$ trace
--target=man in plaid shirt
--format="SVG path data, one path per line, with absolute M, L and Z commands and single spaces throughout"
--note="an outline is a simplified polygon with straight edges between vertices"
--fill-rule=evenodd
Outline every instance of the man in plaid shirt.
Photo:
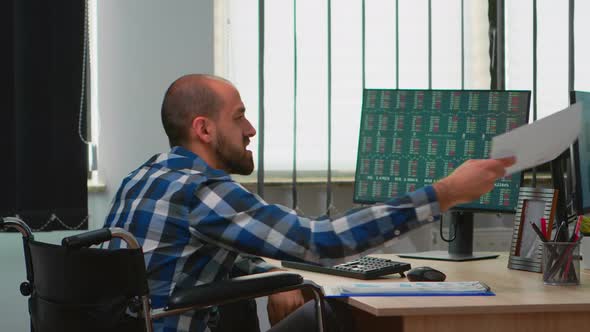
M 474 160 L 464 163 L 451 175 L 435 184 L 375 206 L 352 210 L 334 219 L 312 219 L 301 216 L 287 207 L 268 203 L 232 180 L 229 174 L 250 174 L 254 168 L 252 153 L 246 147 L 256 132 L 245 116 L 245 108 L 237 89 L 227 80 L 207 75 L 187 75 L 176 80 L 167 90 L 162 107 L 162 122 L 172 148 L 168 153 L 156 154 L 124 179 L 114 199 L 104 227 L 122 227 L 136 236 L 144 251 L 153 307 L 163 307 L 172 291 L 225 279 L 238 274 L 250 274 L 268 271 L 274 268 L 254 255 L 283 260 L 298 260 L 332 265 L 358 258 L 411 230 L 436 219 L 441 212 L 456 204 L 470 201 L 491 190 L 496 179 L 504 176 L 506 167 L 514 162 L 513 158 L 497 160 Z M 272 323 L 288 316 L 273 327 L 271 331 L 283 331 L 290 328 L 304 329 L 304 320 L 314 326 L 313 318 L 303 314 L 305 306 L 286 316 L 304 303 L 300 293 L 295 291 L 272 296 L 269 300 L 269 313 Z M 229 320 L 214 309 L 187 313 L 179 317 L 168 317 L 156 323 L 156 331 L 207 331 L 218 321 Z M 121 241 L 112 240 L 111 247 L 121 247 Z

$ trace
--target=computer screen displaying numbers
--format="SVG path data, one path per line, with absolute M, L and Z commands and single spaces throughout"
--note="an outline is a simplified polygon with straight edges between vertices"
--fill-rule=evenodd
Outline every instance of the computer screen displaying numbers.
M 364 93 L 355 181 L 354 201 L 360 203 L 372 203 L 381 202 L 433 183 L 449 174 L 467 159 L 487 158 L 491 150 L 491 138 L 527 123 L 530 98 L 530 91 L 442 90 L 406 90 L 366 89 Z M 497 211 L 514 211 L 522 178 L 519 173 L 497 181 L 494 190 L 475 201 L 458 206 L 465 209 Z

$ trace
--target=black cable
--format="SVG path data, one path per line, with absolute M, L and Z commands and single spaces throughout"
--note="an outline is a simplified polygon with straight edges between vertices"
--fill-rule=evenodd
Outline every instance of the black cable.
M 79 108 L 78 131 L 79 137 L 84 144 L 91 144 L 91 142 L 88 138 L 83 135 L 82 131 L 85 106 L 87 106 L 86 99 L 86 82 L 87 62 L 89 42 L 88 15 L 88 1 L 86 0 L 84 3 L 84 11 L 83 32 L 82 69 L 81 86 Z

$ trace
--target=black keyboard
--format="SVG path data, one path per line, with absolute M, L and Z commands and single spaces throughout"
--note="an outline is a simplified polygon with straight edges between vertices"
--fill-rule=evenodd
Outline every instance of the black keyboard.
M 411 269 L 411 265 L 407 263 L 393 261 L 389 259 L 364 256 L 359 259 L 345 263 L 333 266 L 322 266 L 313 264 L 289 261 L 282 261 L 282 267 L 291 268 L 341 276 L 359 279 L 375 279 L 385 275 L 394 274 L 399 273 L 401 277 L 405 277 L 404 272 Z

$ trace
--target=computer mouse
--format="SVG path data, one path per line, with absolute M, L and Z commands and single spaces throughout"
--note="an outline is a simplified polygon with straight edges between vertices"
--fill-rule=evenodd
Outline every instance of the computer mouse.
M 410 282 L 421 281 L 438 281 L 438 282 L 446 280 L 446 275 L 440 271 L 430 267 L 426 266 L 419 267 L 413 268 L 406 272 L 407 278 Z

